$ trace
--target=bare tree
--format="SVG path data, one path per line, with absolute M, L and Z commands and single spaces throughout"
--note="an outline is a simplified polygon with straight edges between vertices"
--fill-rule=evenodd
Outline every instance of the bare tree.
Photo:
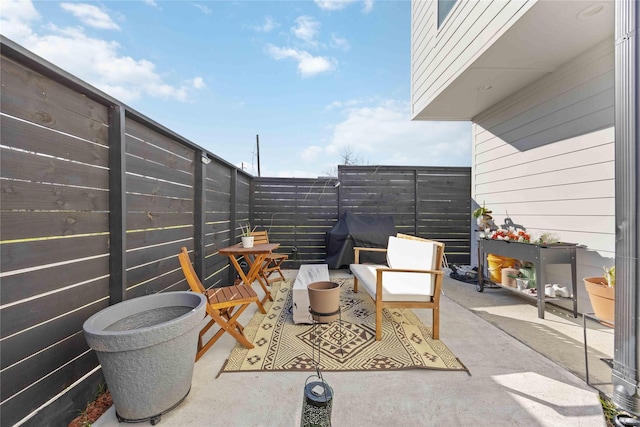
M 344 146 L 340 151 L 340 156 L 341 160 L 339 161 L 338 165 L 345 165 L 349 166 L 362 165 L 367 164 L 357 152 L 350 146 Z M 338 167 L 337 165 L 324 172 L 326 175 L 336 177 L 338 176 Z

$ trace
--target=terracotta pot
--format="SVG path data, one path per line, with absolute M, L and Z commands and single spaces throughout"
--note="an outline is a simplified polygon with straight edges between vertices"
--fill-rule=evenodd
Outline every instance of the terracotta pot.
M 339 316 L 340 304 L 340 293 L 341 289 L 338 283 L 328 281 L 312 282 L 307 287 L 309 296 L 310 308 L 313 320 L 320 323 L 328 323 L 337 320 Z M 321 314 L 319 315 L 313 315 L 313 312 Z
M 615 315 L 615 287 L 608 287 L 606 280 L 602 277 L 589 277 L 583 279 L 592 306 L 595 314 L 601 321 L 600 323 L 609 327 L 614 327 Z

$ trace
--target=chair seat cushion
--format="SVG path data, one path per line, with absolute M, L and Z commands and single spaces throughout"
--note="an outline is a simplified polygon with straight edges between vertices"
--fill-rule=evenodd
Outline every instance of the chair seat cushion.
M 407 273 L 387 272 L 383 274 L 382 301 L 415 301 L 428 302 L 432 300 L 433 292 L 433 274 L 419 273 Z M 350 269 L 359 282 L 371 296 L 375 299 L 376 295 L 376 269 L 381 268 L 390 268 L 386 265 L 366 264 L 351 264 Z

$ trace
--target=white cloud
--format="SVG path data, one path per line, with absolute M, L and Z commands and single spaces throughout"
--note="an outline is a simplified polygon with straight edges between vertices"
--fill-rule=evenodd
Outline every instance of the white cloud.
M 3 35 L 16 42 L 18 42 L 31 34 L 30 22 L 36 22 L 40 20 L 40 15 L 31 2 L 27 2 L 15 0 L 0 0 L 0 26 Z
M 151 6 L 155 7 L 159 6 L 158 5 L 155 0 L 143 0 L 144 2 L 145 3 Z
M 363 13 L 369 13 L 373 9 L 373 5 L 374 1 L 372 0 L 364 0 L 363 3 L 363 10 L 362 8 Z
M 319 8 L 323 10 L 330 11 L 341 10 L 354 3 L 361 0 L 314 0 L 316 4 Z M 363 7 L 362 9 L 363 13 L 368 13 L 372 10 L 374 1 L 372 0 L 363 0 Z
M 373 103 L 377 100 L 373 97 L 368 97 L 366 98 L 358 98 L 352 99 L 345 101 L 334 101 L 325 107 L 325 111 L 328 111 L 336 109 L 345 108 L 349 107 L 349 108 L 366 103 Z
M 302 77 L 309 77 L 318 74 L 330 71 L 334 69 L 334 61 L 321 56 L 314 56 L 305 51 L 292 48 L 283 48 L 271 45 L 267 45 L 267 50 L 271 57 L 277 60 L 290 58 L 296 60 L 298 63 L 298 70 Z
M 434 122 L 410 121 L 409 106 L 404 102 L 390 100 L 371 106 L 345 109 L 346 119 L 334 126 L 331 141 L 325 148 L 325 152 L 330 155 L 336 155 L 346 148 L 352 149 L 355 155 L 367 157 L 372 164 L 399 165 L 470 165 L 471 129 L 469 122 Z M 389 146 L 395 147 L 390 151 Z
M 306 148 L 305 148 L 300 155 L 300 156 L 304 161 L 311 162 L 315 161 L 322 153 L 323 152 L 323 148 L 319 146 L 310 146 Z
M 315 38 L 318 36 L 319 32 L 320 23 L 313 18 L 305 15 L 299 17 L 295 19 L 296 25 L 290 29 L 294 35 L 300 39 L 312 44 L 315 43 Z
M 255 31 L 261 32 L 265 32 L 266 33 L 271 31 L 280 25 L 269 16 L 267 16 L 262 24 L 253 27 Z
M 168 98 L 183 101 L 189 101 L 197 91 L 206 87 L 201 76 L 176 84 L 168 83 L 156 69 L 156 65 L 149 60 L 132 58 L 121 53 L 121 47 L 117 42 L 91 37 L 84 33 L 83 28 L 61 28 L 46 23 L 42 33 L 37 33 L 33 26 L 40 20 L 40 16 L 31 3 L 2 0 L 2 13 L 0 23 L 4 35 L 29 50 L 93 85 L 112 96 L 124 102 L 128 102 L 138 99 L 144 95 L 157 98 Z
M 192 3 L 193 6 L 197 8 L 202 12 L 206 14 L 210 14 L 212 13 L 212 9 L 207 6 L 203 4 L 197 3 Z
M 202 77 L 197 77 L 192 80 L 193 87 L 197 89 L 204 89 L 206 86 Z
M 323 10 L 331 10 L 329 11 L 337 10 L 341 10 L 345 8 L 352 3 L 357 0 L 314 0 L 318 7 Z
M 330 43 L 331 47 L 343 50 L 345 52 L 350 50 L 350 46 L 349 42 L 345 39 L 339 37 L 332 33 L 331 37 L 331 41 Z
M 94 5 L 83 3 L 61 3 L 60 5 L 62 9 L 73 14 L 75 16 L 86 25 L 100 29 L 109 29 L 120 30 L 119 26 L 110 19 L 109 15 Z

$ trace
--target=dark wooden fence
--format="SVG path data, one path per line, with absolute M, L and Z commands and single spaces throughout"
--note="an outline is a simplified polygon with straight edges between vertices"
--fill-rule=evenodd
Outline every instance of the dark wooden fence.
M 471 215 L 470 194 L 471 188 L 470 167 L 423 167 L 401 166 L 339 166 L 339 209 L 341 213 L 348 210 L 357 214 L 383 214 L 392 216 L 399 232 L 410 234 L 445 242 L 445 252 L 449 263 L 469 264 L 470 260 L 470 243 Z
M 0 176 L 2 188 L 0 203 L 1 300 L 0 313 L 1 347 L 0 397 L 1 425 L 65 425 L 95 394 L 103 378 L 94 352 L 87 347 L 81 325 L 93 313 L 122 300 L 156 292 L 188 289 L 176 258 L 181 245 L 190 249 L 198 272 L 208 287 L 229 283 L 230 269 L 226 258 L 217 254 L 218 248 L 237 242 L 239 222 L 249 220 L 251 176 L 3 38 L 1 68 L 1 119 Z
M 280 252 L 289 253 L 290 259 L 283 265 L 288 268 L 296 268 L 302 263 L 322 262 L 325 257 L 325 235 L 337 221 L 339 215 L 338 206 L 338 195 L 335 186 L 336 178 L 326 178 L 312 179 L 270 178 L 254 178 L 253 183 L 252 210 L 253 225 L 268 230 L 270 240 L 281 243 Z
M 289 253 L 292 259 L 284 264 L 287 268 L 296 268 L 302 263 L 323 262 L 325 257 L 325 235 L 333 226 L 341 214 L 347 211 L 357 214 L 380 214 L 393 216 L 398 231 L 438 240 L 444 242 L 448 262 L 466 264 L 470 263 L 470 168 L 460 167 L 361 166 L 342 166 L 338 166 L 338 178 L 297 179 L 285 178 L 257 178 L 253 179 L 252 220 L 254 225 L 267 229 L 272 240 L 282 244 L 279 251 Z
M 287 267 L 324 260 L 324 236 L 343 212 L 392 214 L 400 231 L 444 240 L 449 258 L 469 262 L 469 168 L 339 167 L 339 178 L 297 179 L 255 178 L 2 37 L 1 79 L 0 200 L 0 346 L 0 425 L 66 425 L 94 396 L 103 378 L 94 352 L 86 346 L 81 324 L 94 313 L 118 301 L 156 292 L 188 289 L 176 258 L 181 245 L 189 248 L 197 272 L 208 287 L 229 284 L 234 275 L 226 258 L 219 255 L 217 249 L 238 242 L 239 226 L 247 222 L 269 230 L 271 239 L 282 243 L 280 251 L 292 254 Z

